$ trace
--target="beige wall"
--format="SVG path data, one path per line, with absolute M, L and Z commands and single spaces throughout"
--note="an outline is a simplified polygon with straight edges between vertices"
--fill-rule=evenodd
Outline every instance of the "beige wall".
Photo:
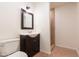
M 30 6 L 31 9 L 28 11 L 33 13 L 33 4 L 32 3 L 18 2 L 0 2 L 0 40 L 14 38 L 19 37 L 20 33 L 24 32 L 25 33 L 29 31 L 30 30 L 21 30 L 21 8 L 24 8 L 24 10 L 26 6 Z
M 50 44 L 50 28 L 49 15 L 49 11 L 50 13 L 49 8 L 49 3 L 36 3 L 35 10 L 35 15 L 34 13 L 35 17 L 34 16 L 35 24 L 35 30 L 39 32 L 40 32 L 40 47 L 41 51 L 45 52 L 50 53 L 51 49 Z
M 35 25 L 34 30 L 35 31 L 40 32 L 41 36 L 40 41 L 40 47 L 41 51 L 43 51 L 49 53 L 50 53 L 50 35 L 49 20 L 49 3 L 23 3 L 25 2 L 20 3 L 16 2 L 17 3 L 10 3 L 12 2 L 8 3 L 10 2 L 6 3 L 8 2 L 3 3 L 5 2 L 2 3 L 1 1 L 0 6 L 0 40 L 6 39 L 4 40 L 6 40 L 10 38 L 14 38 L 19 37 L 20 33 L 25 33 L 29 31 L 30 30 L 21 30 L 21 15 L 20 11 L 21 13 L 20 9 L 23 8 L 25 9 L 26 6 L 30 6 L 31 7 L 29 11 L 30 12 L 31 12 L 35 15 L 34 20 L 34 25 L 35 23 L 34 27 Z
M 77 31 L 77 39 L 76 44 L 78 52 L 79 52 L 79 3 L 77 3 L 77 27 L 76 25 Z
M 11 38 L 15 38 L 18 37 L 20 30 L 20 19 L 21 21 L 20 17 L 21 19 L 20 12 L 20 8 L 26 5 L 24 4 L 26 3 L 14 3 L 4 2 L 0 2 L 0 40 Z
M 61 7 L 55 9 L 55 20 L 56 24 L 55 22 L 56 29 L 56 33 L 55 31 L 56 37 L 56 45 L 69 48 L 74 49 L 75 49 L 79 48 L 79 42 L 78 44 L 79 41 L 77 35 L 79 35 L 79 34 L 77 34 L 79 30 L 76 28 L 79 27 L 79 25 L 76 24 L 79 24 L 79 22 L 77 20 L 78 13 L 77 10 L 79 10 L 77 7 L 77 4 L 72 4 L 74 5 L 70 5 Z

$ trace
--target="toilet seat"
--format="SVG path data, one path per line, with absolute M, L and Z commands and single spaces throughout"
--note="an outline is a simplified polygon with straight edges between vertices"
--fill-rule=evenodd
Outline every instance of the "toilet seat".
M 8 56 L 9 57 L 28 57 L 26 53 L 21 51 L 18 51 Z

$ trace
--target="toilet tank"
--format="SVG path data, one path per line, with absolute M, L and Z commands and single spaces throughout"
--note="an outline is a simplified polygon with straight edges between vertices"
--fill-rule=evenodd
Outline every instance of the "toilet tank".
M 7 56 L 19 50 L 20 50 L 20 38 L 17 38 L 13 39 L 9 39 L 0 41 L 0 56 Z

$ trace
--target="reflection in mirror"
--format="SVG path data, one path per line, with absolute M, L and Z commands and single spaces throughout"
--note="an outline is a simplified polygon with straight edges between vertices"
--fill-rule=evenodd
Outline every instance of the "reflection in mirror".
M 24 15 L 24 27 L 28 27 L 32 28 L 32 16 L 26 13 Z
M 22 10 L 21 17 L 21 29 L 33 29 L 33 14 L 25 11 L 24 9 L 20 9 Z

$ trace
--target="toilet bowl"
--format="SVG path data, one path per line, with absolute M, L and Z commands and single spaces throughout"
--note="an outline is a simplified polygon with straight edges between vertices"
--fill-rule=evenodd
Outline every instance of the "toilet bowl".
M 0 57 L 7 56 L 15 52 L 20 50 L 20 39 L 19 38 L 15 38 L 13 39 L 8 39 L 0 41 Z
M 9 57 L 28 57 L 28 56 L 25 52 L 19 51 L 16 52 L 8 56 Z

